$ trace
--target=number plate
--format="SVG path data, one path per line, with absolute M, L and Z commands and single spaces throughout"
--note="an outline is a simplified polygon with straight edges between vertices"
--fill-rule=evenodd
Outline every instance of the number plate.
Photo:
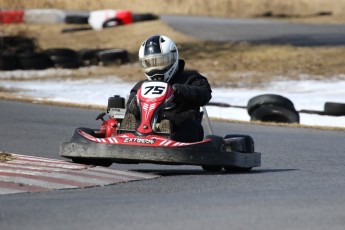
M 163 82 L 145 82 L 141 87 L 141 97 L 146 98 L 157 98 L 162 96 L 166 94 L 167 88 L 167 83 Z

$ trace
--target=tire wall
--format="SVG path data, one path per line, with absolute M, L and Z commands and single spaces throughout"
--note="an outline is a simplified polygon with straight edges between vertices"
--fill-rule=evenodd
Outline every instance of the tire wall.
M 55 9 L 26 9 L 25 11 L 24 18 L 24 22 L 27 23 L 43 23 L 48 24 L 63 23 L 65 19 L 65 13 L 63 10 Z

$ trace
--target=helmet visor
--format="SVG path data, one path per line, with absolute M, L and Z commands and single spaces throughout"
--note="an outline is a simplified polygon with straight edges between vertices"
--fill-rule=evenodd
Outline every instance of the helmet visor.
M 177 57 L 176 53 L 169 53 L 167 54 L 152 55 L 139 59 L 139 61 L 141 66 L 145 72 L 149 72 L 153 70 L 162 70 L 170 66 L 175 62 Z

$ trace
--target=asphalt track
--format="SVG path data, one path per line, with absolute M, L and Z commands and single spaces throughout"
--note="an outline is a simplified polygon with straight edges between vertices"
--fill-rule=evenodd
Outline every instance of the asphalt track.
M 341 46 L 345 45 L 345 25 L 306 24 L 291 23 L 279 20 L 257 19 L 231 19 L 211 17 L 163 15 L 161 19 L 178 31 L 198 38 L 203 40 L 220 41 L 230 41 L 234 42 L 245 41 L 257 44 L 289 44 L 297 46 Z
M 296 128 L 262 126 L 243 124 L 213 122 L 214 130 L 220 135 L 231 133 L 251 134 L 256 142 L 256 151 L 262 152 L 262 166 L 246 174 L 206 174 L 199 167 L 179 166 L 160 166 L 148 164 L 136 165 L 114 165 L 110 168 L 130 170 L 160 174 L 162 178 L 87 189 L 61 190 L 48 192 L 5 195 L 0 196 L 0 229 L 10 230 L 15 229 L 141 229 L 224 229 L 230 227 L 236 229 L 342 229 L 345 224 L 345 175 L 344 132 Z M 0 101 L 1 149 L 10 152 L 59 159 L 58 148 L 61 142 L 68 139 L 76 126 L 98 127 L 98 122 L 93 120 L 99 111 L 94 111 L 6 101 Z
M 29 230 L 46 229 L 140 229 L 144 230 L 167 229 L 268 229 L 343 229 L 345 225 L 345 175 L 344 132 L 301 128 L 278 127 L 216 122 L 212 122 L 214 130 L 218 135 L 234 133 L 252 135 L 256 144 L 256 151 L 262 152 L 262 166 L 249 173 L 237 174 L 207 174 L 198 167 L 181 166 L 135 165 L 114 165 L 110 168 L 160 174 L 161 178 L 86 189 L 60 190 L 36 193 L 26 193 L 0 196 L 0 229 L 9 230 L 25 229 Z M 99 123 L 94 120 L 99 111 L 59 107 L 7 101 L 0 101 L 0 150 L 36 156 L 59 159 L 58 150 L 60 143 L 68 139 L 77 126 L 98 127 Z

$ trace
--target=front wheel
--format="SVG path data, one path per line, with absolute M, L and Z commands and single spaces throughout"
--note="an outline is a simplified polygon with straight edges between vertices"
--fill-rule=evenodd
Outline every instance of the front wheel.
M 105 159 L 98 159 L 86 158 L 82 158 L 78 157 L 76 158 L 72 158 L 72 162 L 75 163 L 81 164 L 90 165 L 100 166 L 107 167 L 111 166 L 113 162 L 111 160 Z
M 204 169 L 202 170 L 205 170 L 207 172 L 218 172 L 222 171 L 222 168 L 224 167 L 220 166 L 213 166 L 205 165 L 201 167 Z
M 223 138 L 215 135 L 209 135 L 204 138 L 206 139 L 211 139 L 213 143 L 217 150 L 217 151 L 222 152 L 226 151 L 226 148 L 225 143 Z M 224 166 L 210 165 L 203 165 L 202 168 L 207 172 L 218 172 L 222 171 L 223 167 Z
M 226 139 L 227 146 L 227 150 L 231 152 L 232 151 L 244 153 L 249 154 L 254 152 L 254 141 L 252 137 L 248 135 L 236 134 L 229 134 L 224 137 L 225 141 Z M 246 167 L 230 166 L 226 166 L 224 167 L 225 171 L 233 173 L 243 173 L 251 171 L 252 167 Z

